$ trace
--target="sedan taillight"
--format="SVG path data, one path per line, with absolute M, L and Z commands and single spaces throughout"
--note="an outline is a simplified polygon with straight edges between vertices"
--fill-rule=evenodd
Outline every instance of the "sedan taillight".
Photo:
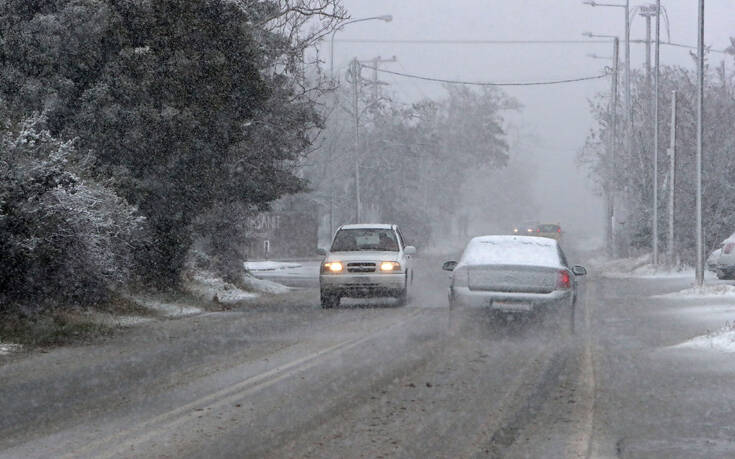
M 571 280 L 569 272 L 565 270 L 561 270 L 558 275 L 557 286 L 558 289 L 567 289 L 571 288 Z

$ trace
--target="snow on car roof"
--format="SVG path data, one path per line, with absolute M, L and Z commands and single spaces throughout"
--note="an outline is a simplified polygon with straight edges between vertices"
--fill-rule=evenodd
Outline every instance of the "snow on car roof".
M 342 226 L 341 229 L 391 229 L 394 225 L 390 224 L 376 223 L 367 223 L 363 224 L 347 224 Z
M 491 264 L 524 265 L 534 266 L 561 267 L 556 241 L 552 239 L 529 236 L 481 236 L 473 238 L 467 245 L 460 261 L 460 265 Z

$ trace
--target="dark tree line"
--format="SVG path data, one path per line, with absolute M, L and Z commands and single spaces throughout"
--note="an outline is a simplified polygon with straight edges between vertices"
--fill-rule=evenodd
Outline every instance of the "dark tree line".
M 203 0 L 7 0 L 0 2 L 0 102 L 5 138 L 0 156 L 4 172 L 14 179 L 3 182 L 0 204 L 0 240 L 5 241 L 3 257 L 12 252 L 17 263 L 2 267 L 0 288 L 7 299 L 24 297 L 12 280 L 35 278 L 38 284 L 51 275 L 29 269 L 22 261 L 30 257 L 54 271 L 55 255 L 17 251 L 41 229 L 16 224 L 36 209 L 20 209 L 12 203 L 30 192 L 26 183 L 42 181 L 46 189 L 38 191 L 41 200 L 61 187 L 73 194 L 74 185 L 103 186 L 106 194 L 146 229 L 146 236 L 138 238 L 128 264 L 142 281 L 168 287 L 176 283 L 192 239 L 194 218 L 221 206 L 249 210 L 265 208 L 276 198 L 303 190 L 307 183 L 294 174 L 293 165 L 309 150 L 314 132 L 323 125 L 314 100 L 321 89 L 319 81 L 309 81 L 303 73 L 303 52 L 345 15 L 337 0 L 302 0 L 298 2 Z M 47 153 L 30 152 L 25 145 L 8 147 L 14 140 L 37 130 L 43 132 Z M 115 211 L 93 208 L 87 210 L 100 219 L 111 218 Z M 66 231 L 64 221 L 44 229 L 50 234 Z M 311 33 L 305 38 L 296 32 L 309 20 Z M 35 174 L 40 167 L 56 178 L 39 179 Z M 53 160 L 64 147 L 64 161 Z M 62 178 L 73 172 L 75 180 Z M 73 149 L 63 146 L 73 140 Z

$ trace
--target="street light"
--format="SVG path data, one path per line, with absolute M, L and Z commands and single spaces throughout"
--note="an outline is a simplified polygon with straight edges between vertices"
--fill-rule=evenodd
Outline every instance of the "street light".
M 343 29 L 346 25 L 358 22 L 362 22 L 374 20 L 378 20 L 386 22 L 390 22 L 393 20 L 393 16 L 389 14 L 382 15 L 345 21 L 337 25 L 331 34 L 330 41 L 330 80 L 334 81 L 334 39 L 336 32 Z M 332 189 L 330 195 L 330 234 L 334 234 L 334 206 L 335 196 L 334 185 L 332 184 Z M 356 176 L 356 184 L 359 182 L 359 176 Z M 358 183 L 357 189 L 359 190 L 359 184 Z M 359 174 L 359 170 L 355 172 Z
M 632 140 L 631 136 L 632 130 L 632 122 L 633 118 L 632 114 L 631 93 L 631 78 L 630 39 L 630 27 L 631 23 L 630 10 L 630 1 L 626 0 L 624 4 L 600 3 L 593 0 L 587 0 L 582 2 L 593 7 L 599 6 L 623 8 L 625 16 L 625 34 L 624 38 L 625 44 L 625 77 L 626 81 L 625 90 L 625 110 L 627 119 L 625 129 L 625 148 L 629 157 L 631 155 L 632 145 Z
M 374 20 L 380 20 L 386 22 L 390 22 L 393 20 L 393 16 L 389 14 L 377 16 L 357 19 L 355 19 L 346 21 L 341 23 L 336 26 L 331 35 L 330 42 L 330 78 L 334 80 L 334 39 L 336 32 L 343 29 L 347 25 L 353 23 L 369 21 Z

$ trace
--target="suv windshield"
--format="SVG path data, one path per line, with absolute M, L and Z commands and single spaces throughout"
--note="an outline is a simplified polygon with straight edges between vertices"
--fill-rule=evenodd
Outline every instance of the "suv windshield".
M 366 251 L 370 250 L 377 251 L 398 251 L 398 244 L 395 232 L 391 229 L 342 229 L 336 234 L 330 251 Z

